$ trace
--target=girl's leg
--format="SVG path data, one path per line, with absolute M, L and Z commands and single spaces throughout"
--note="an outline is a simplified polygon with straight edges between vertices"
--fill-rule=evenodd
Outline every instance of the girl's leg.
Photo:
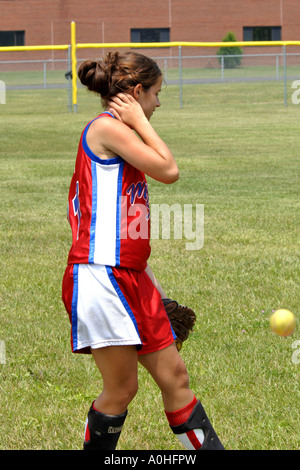
M 164 349 L 151 353 L 139 356 L 139 361 L 149 372 L 160 388 L 165 409 L 168 413 L 179 409 L 191 402 L 194 396 L 193 392 L 189 389 L 189 378 L 186 367 L 174 344 Z
M 93 403 L 89 411 L 86 426 L 84 448 L 86 450 L 115 450 L 127 413 L 127 407 L 134 397 L 138 389 L 137 370 L 137 352 L 135 346 L 113 346 L 100 349 L 92 350 L 93 356 L 102 376 L 103 382 L 103 388 L 102 392 Z
M 92 350 L 93 357 L 100 372 L 103 380 L 103 386 L 102 393 L 96 399 L 94 403 L 96 409 L 101 412 L 114 415 L 126 412 L 127 407 L 137 393 L 138 388 L 137 365 L 137 351 L 135 346 L 112 346 L 104 348 Z
M 139 356 L 139 361 L 150 373 L 160 388 L 167 418 L 172 431 L 176 434 L 180 441 L 187 449 L 192 450 L 206 449 L 213 450 L 223 450 L 224 448 L 214 430 L 199 400 L 198 401 L 189 387 L 189 377 L 184 363 L 176 348 L 175 343 L 170 346 L 157 352 Z

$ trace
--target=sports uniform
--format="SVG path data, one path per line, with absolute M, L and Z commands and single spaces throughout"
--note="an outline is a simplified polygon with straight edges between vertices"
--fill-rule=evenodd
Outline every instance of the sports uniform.
M 82 132 L 73 176 L 71 182 L 68 201 L 68 217 L 72 231 L 72 243 L 63 280 L 62 297 L 71 322 L 71 339 L 72 351 L 76 353 L 90 353 L 93 348 L 121 345 L 136 345 L 138 355 L 160 350 L 172 344 L 176 338 L 159 292 L 145 271 L 150 253 L 150 215 L 147 183 L 144 174 L 118 156 L 110 159 L 102 159 L 95 155 L 88 146 L 86 138 L 91 121 Z M 193 401 L 183 408 L 174 412 L 166 412 L 167 419 L 172 430 L 187 449 L 216 449 L 222 446 L 209 421 L 200 402 L 194 397 Z M 85 430 L 84 450 L 115 450 L 127 414 L 127 410 L 119 415 L 108 415 L 98 411 L 93 403 L 88 413 Z M 114 118 L 110 113 L 104 112 L 95 119 Z
M 90 353 L 90 349 L 116 345 L 137 345 L 138 354 L 144 354 L 164 348 L 174 342 L 175 336 L 166 313 L 159 293 L 145 271 L 150 253 L 150 213 L 147 183 L 144 174 L 118 156 L 108 159 L 102 159 L 95 155 L 88 146 L 86 138 L 89 127 L 94 120 L 87 124 L 81 135 L 74 172 L 71 182 L 68 201 L 68 218 L 72 231 L 72 244 L 63 281 L 63 300 L 71 322 L 71 343 L 73 352 Z M 95 119 L 114 118 L 110 113 L 104 112 Z

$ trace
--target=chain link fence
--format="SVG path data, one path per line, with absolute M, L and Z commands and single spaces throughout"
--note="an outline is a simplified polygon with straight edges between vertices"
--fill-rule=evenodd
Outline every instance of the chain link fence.
M 66 105 L 72 112 L 72 99 L 71 64 L 70 46 L 67 51 L 35 51 L 34 54 L 30 51 L 18 52 L 0 54 L 0 80 L 5 83 L 6 91 L 24 90 L 57 89 L 66 89 Z M 4 55 L 6 60 L 2 60 Z
M 186 85 L 249 82 L 273 82 L 282 83 L 281 103 L 288 104 L 288 81 L 300 80 L 300 51 L 298 46 L 288 47 L 243 47 L 240 54 L 221 54 L 219 48 L 166 47 L 159 49 L 143 49 L 142 53 L 155 59 L 163 72 L 167 85 L 179 87 L 179 106 L 183 107 L 183 90 Z M 5 53 L 0 54 L 0 80 L 6 84 L 6 90 L 47 89 L 66 89 L 66 106 L 72 111 L 71 51 L 70 47 L 65 51 L 48 51 L 20 52 Z M 86 58 L 101 58 L 109 49 L 87 49 L 77 50 L 77 65 Z

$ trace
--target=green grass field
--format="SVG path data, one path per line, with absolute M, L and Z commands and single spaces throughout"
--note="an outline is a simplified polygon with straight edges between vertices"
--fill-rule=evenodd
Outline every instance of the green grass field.
M 154 113 L 153 124 L 174 152 L 182 175 L 177 183 L 168 187 L 149 179 L 151 203 L 205 204 L 205 236 L 203 249 L 196 251 L 185 251 L 186 240 L 153 240 L 150 265 L 168 294 L 195 309 L 198 315 L 195 331 L 181 352 L 189 370 L 191 387 L 202 402 L 226 448 L 235 450 L 256 449 L 298 449 L 300 440 L 299 403 L 299 278 L 299 163 L 300 141 L 299 125 L 300 105 L 282 106 L 282 83 L 189 86 L 184 88 L 183 110 L 178 107 L 178 88 L 170 86 L 161 93 L 162 108 Z M 98 98 L 79 90 L 79 108 L 76 114 L 68 114 L 66 90 L 36 91 L 8 91 L 6 105 L 0 105 L 1 251 L 0 314 L 0 341 L 5 344 L 6 354 L 0 365 L 0 449 L 50 449 L 54 450 L 81 449 L 86 414 L 91 402 L 101 390 L 101 380 L 91 357 L 71 354 L 69 322 L 61 300 L 61 283 L 71 239 L 66 213 L 68 189 L 73 170 L 79 136 L 85 123 L 100 111 Z M 140 390 L 130 407 L 128 417 L 118 445 L 119 449 L 181 450 L 181 446 L 169 430 L 158 389 L 145 371 L 140 369 Z M 269 315 L 279 307 L 289 308 L 297 315 L 298 325 L 295 334 L 288 338 L 278 337 L 269 330 Z

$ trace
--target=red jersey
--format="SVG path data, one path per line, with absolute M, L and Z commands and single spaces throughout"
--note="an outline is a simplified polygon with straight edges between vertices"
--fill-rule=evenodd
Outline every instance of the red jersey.
M 74 173 L 71 182 L 68 201 L 68 217 L 72 231 L 72 244 L 68 259 L 68 264 L 89 263 L 124 267 L 140 271 L 145 269 L 150 253 L 150 213 L 148 191 L 145 175 L 118 156 L 108 159 L 102 159 L 95 155 L 87 145 L 86 137 L 91 121 L 83 130 L 79 144 Z M 114 118 L 110 113 L 106 112 L 96 118 Z

